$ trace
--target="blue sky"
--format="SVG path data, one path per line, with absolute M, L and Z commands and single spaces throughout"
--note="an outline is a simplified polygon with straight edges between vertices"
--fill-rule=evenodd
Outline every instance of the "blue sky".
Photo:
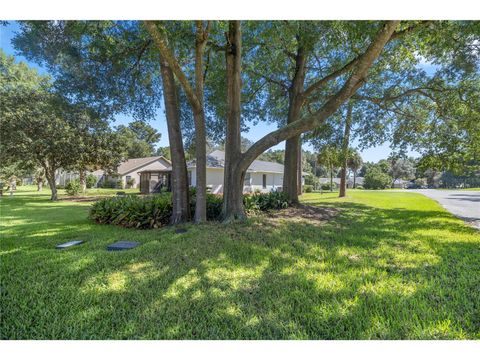
M 18 61 L 26 62 L 30 67 L 35 68 L 42 74 L 49 73 L 37 64 L 26 60 L 23 56 L 18 55 L 12 45 L 11 41 L 15 33 L 19 28 L 18 24 L 14 21 L 9 21 L 8 26 L 0 26 L 0 44 L 3 51 L 9 55 L 14 55 Z M 389 142 L 381 145 L 361 151 L 362 158 L 366 161 L 376 161 L 387 158 L 391 151 Z M 168 146 L 168 137 L 165 116 L 162 108 L 157 113 L 156 120 L 148 122 L 149 124 L 158 130 L 162 135 L 159 146 Z M 261 123 L 255 126 L 251 125 L 248 132 L 241 135 L 253 141 L 259 140 L 263 136 L 272 131 L 272 124 Z M 128 124 L 132 118 L 127 115 L 117 115 L 113 125 Z M 283 142 L 272 148 L 275 149 L 284 149 L 284 142 Z M 313 151 L 312 147 L 304 144 L 303 149 Z M 411 152 L 407 155 L 417 157 L 419 153 Z M 355 140 L 352 145 L 356 146 Z

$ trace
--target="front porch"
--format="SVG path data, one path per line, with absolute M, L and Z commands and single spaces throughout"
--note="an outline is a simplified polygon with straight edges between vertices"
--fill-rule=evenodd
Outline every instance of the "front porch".
M 140 193 L 146 195 L 154 193 L 167 192 L 171 192 L 171 171 L 162 171 L 150 170 L 146 170 L 138 173 L 140 176 Z

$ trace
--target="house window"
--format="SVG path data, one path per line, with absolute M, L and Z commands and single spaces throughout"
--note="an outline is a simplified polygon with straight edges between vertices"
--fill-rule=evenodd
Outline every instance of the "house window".
M 251 175 L 250 173 L 246 173 L 244 181 L 244 185 L 246 186 L 250 186 Z
M 192 186 L 192 172 L 190 171 L 189 170 L 187 174 L 188 180 L 188 185 L 191 186 Z
M 126 176 L 126 182 L 128 183 L 131 178 L 131 176 Z
M 264 174 L 262 176 L 262 185 L 263 189 L 266 189 L 267 185 L 267 176 L 268 175 Z

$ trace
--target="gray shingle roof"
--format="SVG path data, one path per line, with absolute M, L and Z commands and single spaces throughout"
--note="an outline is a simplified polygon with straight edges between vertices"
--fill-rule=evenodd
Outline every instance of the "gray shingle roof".
M 169 161 L 165 159 L 161 156 L 154 156 L 156 157 L 151 157 L 139 158 L 129 159 L 122 163 L 120 165 L 117 170 L 117 172 L 121 175 L 132 172 L 134 170 L 141 167 L 149 164 L 155 161 L 162 159 L 168 162 Z

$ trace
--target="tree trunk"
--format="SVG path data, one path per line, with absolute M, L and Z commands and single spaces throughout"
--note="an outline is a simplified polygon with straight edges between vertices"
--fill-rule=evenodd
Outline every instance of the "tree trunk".
M 196 21 L 195 62 L 195 90 L 186 75 L 183 71 L 173 52 L 168 48 L 168 39 L 164 33 L 158 30 L 156 23 L 152 21 L 145 21 L 144 23 L 153 40 L 162 56 L 168 64 L 177 79 L 181 85 L 194 114 L 196 145 L 196 168 L 197 182 L 195 220 L 196 223 L 206 221 L 206 141 L 205 120 L 203 100 L 203 55 L 209 32 L 211 22 L 207 22 L 207 26 L 204 30 L 202 21 Z
M 300 136 L 296 136 L 287 140 L 285 146 L 284 167 L 283 190 L 286 193 L 289 200 L 292 204 L 298 203 L 298 152 Z
M 196 146 L 196 180 L 197 184 L 196 197 L 195 222 L 199 223 L 207 221 L 206 214 L 206 145 L 207 147 L 206 138 L 205 118 L 204 105 L 204 84 L 203 61 L 203 56 L 209 30 L 210 22 L 207 23 L 207 28 L 204 30 L 202 21 L 196 21 L 196 28 L 195 57 L 195 95 L 199 106 L 194 106 L 194 103 L 191 104 L 194 111 L 195 134 Z
M 79 180 L 81 193 L 85 193 L 86 191 L 86 174 L 85 170 L 80 170 L 79 173 Z
M 297 194 L 300 195 L 302 194 L 302 141 L 301 137 L 299 137 L 298 150 L 298 157 L 297 176 Z
M 287 195 L 290 201 L 294 204 L 298 203 L 298 196 L 301 191 L 301 176 L 299 180 L 299 173 L 301 174 L 301 143 L 300 135 L 298 134 L 286 140 L 285 150 L 283 190 Z M 302 104 L 303 106 L 303 93 L 305 74 L 306 54 L 304 49 L 299 43 L 295 60 L 296 64 L 295 73 L 289 91 L 289 107 L 288 111 L 287 124 L 293 123 L 300 119 Z
M 339 193 L 339 197 L 346 197 L 346 183 L 347 167 L 348 157 L 349 141 L 352 118 L 353 103 L 351 99 L 348 104 L 346 117 L 344 134 L 342 144 L 342 152 L 341 161 L 342 161 L 340 189 Z
M 330 192 L 333 192 L 333 167 L 331 167 L 330 170 Z
M 203 110 L 200 112 L 194 112 L 195 132 L 195 136 L 196 146 L 195 150 L 196 158 L 196 197 L 195 220 L 196 223 L 206 222 L 206 143 L 205 120 Z
M 40 192 L 43 190 L 43 180 L 41 179 L 37 179 L 37 191 Z
M 227 123 L 225 149 L 224 188 L 224 195 L 222 213 L 222 217 L 225 222 L 233 221 L 238 219 L 242 220 L 246 218 L 243 202 L 243 183 L 248 165 L 240 166 L 240 161 L 242 157 L 241 148 L 240 116 L 241 111 L 241 34 L 240 21 L 230 21 L 227 38 L 226 57 L 227 95 Z
M 59 200 L 58 199 L 58 196 L 56 184 L 55 179 L 55 170 L 47 167 L 45 169 L 45 173 L 49 186 L 51 190 L 51 196 L 50 200 L 55 201 Z
M 355 169 L 354 168 L 353 175 L 354 175 L 353 186 L 354 190 L 356 187 L 356 174 L 357 170 Z
M 182 223 L 190 220 L 189 192 L 188 189 L 188 177 L 180 123 L 180 118 L 178 106 L 174 75 L 168 63 L 160 57 L 160 63 L 163 86 L 163 94 L 166 113 L 167 127 L 170 147 L 172 167 L 171 182 L 173 208 L 171 220 L 172 224 Z

